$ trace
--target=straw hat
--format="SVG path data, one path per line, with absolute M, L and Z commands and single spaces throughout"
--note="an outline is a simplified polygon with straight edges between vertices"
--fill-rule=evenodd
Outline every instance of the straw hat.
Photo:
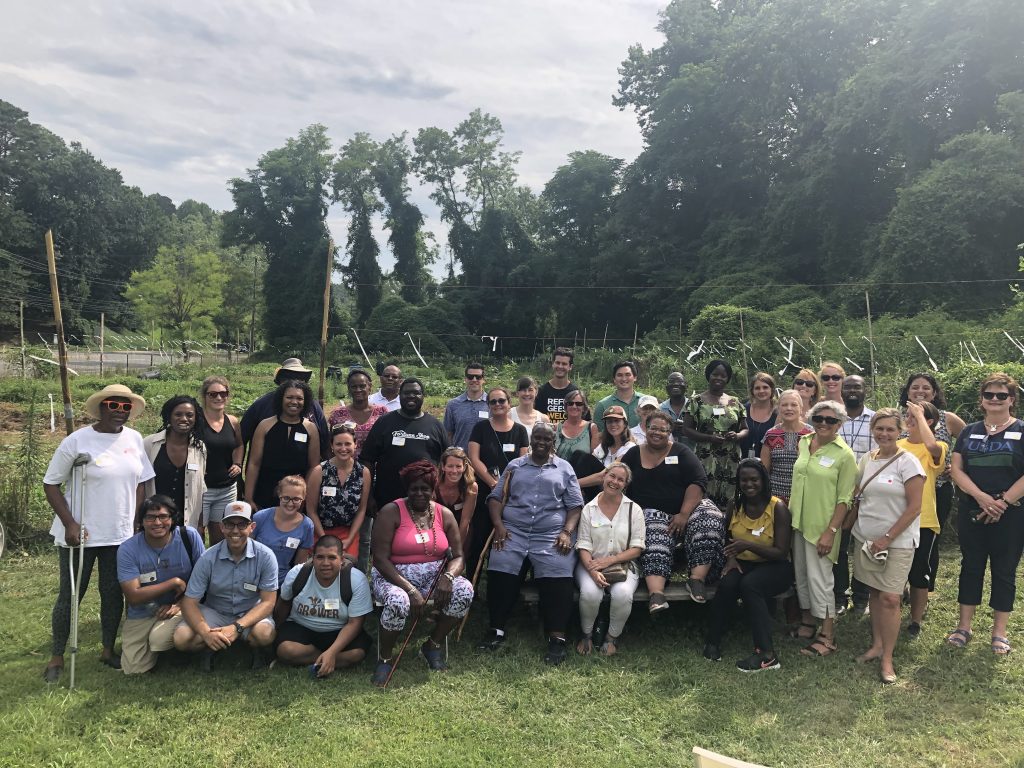
M 102 401 L 115 397 L 127 398 L 131 400 L 132 406 L 129 418 L 135 418 L 142 414 L 147 402 L 139 395 L 133 392 L 126 386 L 118 384 L 112 384 L 92 395 L 85 401 L 85 408 L 87 415 L 94 419 L 100 419 L 99 408 Z

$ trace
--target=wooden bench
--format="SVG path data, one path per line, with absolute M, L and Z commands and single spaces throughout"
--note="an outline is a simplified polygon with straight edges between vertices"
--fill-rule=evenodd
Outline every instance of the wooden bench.
M 667 585 L 664 593 L 667 601 L 672 602 L 691 601 L 692 599 L 686 586 L 685 576 L 677 574 L 675 578 Z M 536 586 L 531 582 L 527 582 L 521 589 L 520 598 L 524 604 L 532 605 L 539 602 L 539 596 Z M 649 593 L 645 585 L 641 583 L 634 594 L 633 601 L 646 603 L 649 599 Z M 711 600 L 715 594 L 715 586 L 709 586 L 706 590 L 707 599 Z M 573 594 L 578 598 L 578 592 Z

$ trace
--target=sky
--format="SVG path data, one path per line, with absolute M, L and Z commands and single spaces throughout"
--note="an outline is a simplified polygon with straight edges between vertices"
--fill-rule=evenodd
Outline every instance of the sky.
M 414 2 L 313 2 L 261 0 L 171 3 L 146 0 L 41 0 L 34 3 L 8 3 L 0 36 L 0 97 L 29 112 L 29 117 L 69 141 L 79 141 L 105 163 L 120 170 L 127 184 L 180 201 L 193 197 L 223 211 L 232 205 L 226 182 L 254 167 L 260 156 L 314 122 L 326 124 L 336 149 L 359 130 L 381 141 L 396 133 L 434 125 L 451 130 L 476 107 L 499 118 L 505 127 L 505 150 L 522 152 L 519 181 L 538 192 L 571 151 L 591 149 L 631 161 L 643 147 L 635 116 L 610 104 L 618 83 L 618 68 L 633 43 L 650 49 L 661 42 L 656 27 L 665 0 L 550 0 Z M 427 189 L 414 189 L 413 198 L 425 210 L 427 228 L 444 237 Z M 337 243 L 345 242 L 345 218 L 335 205 L 328 221 Z

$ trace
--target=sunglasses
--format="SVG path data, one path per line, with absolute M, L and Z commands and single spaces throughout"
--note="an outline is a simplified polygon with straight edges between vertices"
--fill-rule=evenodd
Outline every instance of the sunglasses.
M 838 382 L 842 380 L 843 376 L 838 374 L 832 375 L 826 374 L 822 374 L 820 377 L 822 381 L 829 381 Z
M 986 391 L 981 394 L 985 400 L 997 400 L 1001 402 L 1006 401 L 1010 397 L 1010 393 L 1006 392 L 996 392 Z
M 811 417 L 812 422 L 816 424 L 827 424 L 831 426 L 839 424 L 841 420 L 838 417 L 826 416 L 818 414 Z
M 220 391 L 208 391 L 206 394 L 207 397 L 219 399 L 227 399 L 229 396 L 229 390 L 224 390 Z
M 794 380 L 794 386 L 806 386 L 811 387 L 817 384 L 812 380 L 806 380 L 798 378 Z
M 132 402 L 124 402 L 112 400 L 104 400 L 101 404 L 106 410 L 114 412 L 121 411 L 128 413 L 130 413 L 132 409 Z
M 580 408 L 584 407 L 584 405 L 582 401 L 573 401 L 575 402 L 570 402 L 566 403 L 566 407 L 580 407 Z
M 489 399 L 488 402 L 489 405 L 503 405 L 508 403 L 508 400 L 505 398 L 496 398 L 492 399 Z
M 483 380 L 484 377 L 483 374 L 466 374 L 465 377 L 466 380 L 472 380 L 474 381 L 479 380 Z

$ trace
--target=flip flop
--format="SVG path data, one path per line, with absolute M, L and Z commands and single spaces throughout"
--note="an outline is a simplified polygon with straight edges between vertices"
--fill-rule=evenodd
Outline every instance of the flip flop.
M 1009 655 L 1012 651 L 1012 646 L 1006 638 L 992 635 L 990 648 L 996 655 L 1001 656 Z
M 968 642 L 973 638 L 973 631 L 957 628 L 948 634 L 945 641 L 950 645 L 959 649 L 965 647 Z

